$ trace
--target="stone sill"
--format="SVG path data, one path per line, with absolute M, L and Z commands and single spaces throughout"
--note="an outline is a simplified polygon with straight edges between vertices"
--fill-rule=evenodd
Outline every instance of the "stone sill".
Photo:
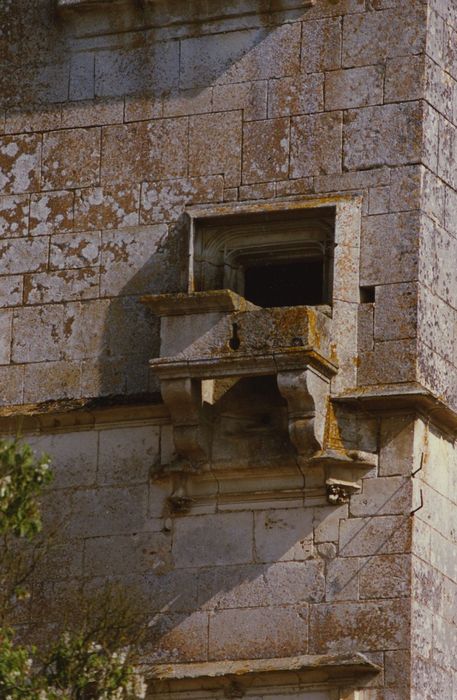
M 438 397 L 419 383 L 413 382 L 409 383 L 361 387 L 353 392 L 332 397 L 333 402 L 346 404 L 374 411 L 383 410 L 393 411 L 398 410 L 411 410 L 424 414 L 433 422 L 439 426 L 451 431 L 453 435 L 457 434 L 457 414 Z
M 320 682 L 345 681 L 380 672 L 382 668 L 360 653 L 352 654 L 328 655 L 306 655 L 281 658 L 207 662 L 200 663 L 174 664 L 163 664 L 144 666 L 144 671 L 149 681 L 165 683 L 178 682 L 181 688 L 183 682 L 188 682 L 205 680 L 205 687 L 211 678 L 215 682 L 230 679 L 242 682 L 245 678 L 251 685 L 253 675 L 257 676 L 279 674 L 283 683 L 285 674 L 290 674 L 292 682 L 296 682 L 298 676 L 301 681 L 308 679 L 313 680 L 319 674 Z

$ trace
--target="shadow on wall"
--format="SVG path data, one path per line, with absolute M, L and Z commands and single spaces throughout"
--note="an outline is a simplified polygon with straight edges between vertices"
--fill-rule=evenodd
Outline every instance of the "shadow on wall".
M 267 75 L 269 63 L 279 60 L 291 64 L 293 47 L 285 40 L 279 58 L 275 42 L 268 46 L 270 32 L 288 32 L 288 26 L 276 26 L 278 21 L 300 19 L 307 10 L 299 0 L 270 2 L 265 0 L 246 0 L 241 15 L 238 6 L 230 7 L 221 0 L 209 3 L 198 0 L 174 2 L 172 9 L 166 0 L 129 0 L 110 8 L 108 3 L 78 12 L 56 10 L 57 0 L 4 0 L 0 5 L 0 109 L 14 108 L 27 112 L 33 104 L 49 105 L 74 100 L 121 97 L 145 93 L 158 97 L 185 89 L 201 90 L 216 82 L 226 83 L 292 74 L 290 65 L 276 75 Z

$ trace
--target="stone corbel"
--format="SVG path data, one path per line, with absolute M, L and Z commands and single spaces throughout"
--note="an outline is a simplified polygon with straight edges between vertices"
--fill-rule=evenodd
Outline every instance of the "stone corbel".
M 174 444 L 177 457 L 173 463 L 167 466 L 167 471 L 194 473 L 202 471 L 208 461 L 208 445 L 202 411 L 201 388 L 201 381 L 189 378 L 175 378 L 171 379 L 163 379 L 161 383 L 161 391 L 164 402 L 168 409 L 172 419 Z
M 322 449 L 325 427 L 326 408 L 329 394 L 329 382 L 310 368 L 302 370 L 292 371 L 279 371 L 277 375 L 277 382 L 279 391 L 287 403 L 288 411 L 288 426 L 290 439 L 296 450 L 299 458 L 304 464 L 318 452 Z

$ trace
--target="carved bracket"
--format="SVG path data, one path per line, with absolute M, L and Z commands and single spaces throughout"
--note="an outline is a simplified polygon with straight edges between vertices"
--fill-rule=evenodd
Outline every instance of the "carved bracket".
M 322 448 L 324 435 L 326 407 L 329 394 L 329 381 L 308 368 L 304 370 L 278 372 L 277 382 L 280 393 L 287 402 L 288 408 L 288 422 L 290 439 L 302 461 L 308 460 Z

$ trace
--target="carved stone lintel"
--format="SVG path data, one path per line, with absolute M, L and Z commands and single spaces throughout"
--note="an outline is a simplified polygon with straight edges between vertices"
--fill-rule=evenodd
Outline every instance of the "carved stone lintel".
M 326 406 L 328 401 L 329 387 L 328 381 L 323 378 L 311 369 L 308 368 L 304 370 L 279 372 L 277 376 L 277 382 L 280 393 L 287 402 L 288 410 L 288 423 L 290 439 L 296 449 L 299 456 L 305 460 L 310 458 L 322 447 L 324 435 Z
M 208 460 L 208 449 L 204 423 L 202 415 L 201 400 L 201 382 L 190 378 L 163 380 L 161 384 L 162 397 L 171 415 L 173 426 L 173 434 L 175 449 L 179 459 L 170 466 L 169 471 L 178 471 L 193 472 L 201 470 Z

